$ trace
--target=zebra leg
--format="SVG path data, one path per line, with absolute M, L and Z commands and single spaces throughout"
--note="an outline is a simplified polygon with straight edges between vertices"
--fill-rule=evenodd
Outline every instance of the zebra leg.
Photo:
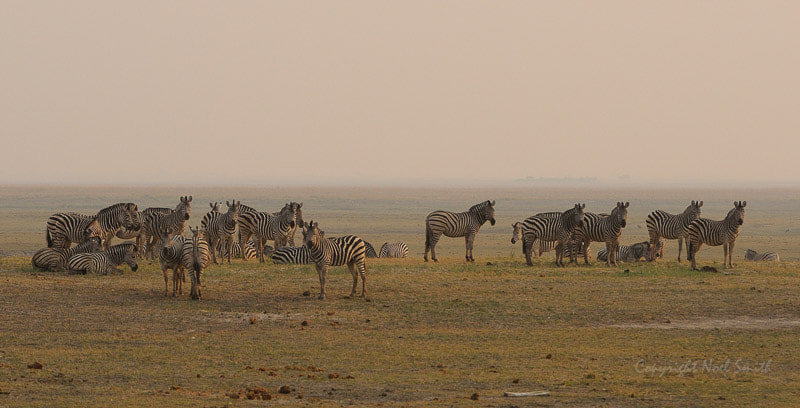
M 228 264 L 231 264 L 231 255 L 233 248 L 233 236 L 229 236 L 226 240 L 226 244 L 228 252 L 227 261 Z M 242 246 L 242 251 L 243 253 L 244 249 Z
M 425 246 L 424 261 L 428 263 L 428 253 L 431 247 L 430 242 L 431 231 L 426 221 L 426 239 Z
M 526 258 L 526 262 L 528 266 L 533 266 L 531 257 L 531 253 L 533 250 L 533 244 L 531 243 L 525 242 L 523 239 L 523 254 L 524 252 Z
M 366 263 L 365 259 L 360 261 L 357 265 L 359 273 L 361 277 L 362 285 L 362 290 L 361 297 L 366 297 Z
M 218 245 L 219 245 L 221 240 L 217 237 L 213 237 L 209 243 L 209 246 L 212 257 L 212 262 L 215 264 L 219 264 L 217 260 Z M 192 293 L 194 296 L 195 291 L 196 290 L 192 289 Z M 191 273 L 194 274 L 194 272 Z
M 439 236 L 432 234 L 430 243 L 431 257 L 434 262 L 438 263 L 438 260 L 435 253 L 435 248 L 437 241 L 438 243 Z
M 649 235 L 650 241 L 650 258 L 651 262 L 656 260 L 656 252 L 657 244 L 660 238 L 657 233 L 654 232 L 656 231 L 650 231 Z M 680 257 L 680 253 L 679 251 L 679 255 Z
M 471 248 L 471 244 L 470 240 L 471 234 L 467 234 L 466 236 L 465 234 L 465 258 L 467 262 L 468 262 L 472 261 L 470 252 Z
M 678 253 L 677 262 L 680 263 L 681 261 L 681 255 L 683 242 L 684 238 L 682 236 L 678 238 Z M 687 246 L 687 252 L 688 250 L 688 244 Z M 655 246 L 653 246 L 653 249 L 655 249 Z M 663 252 L 663 248 L 662 246 L 662 250 Z
M 326 284 L 327 267 L 323 266 L 315 266 L 317 270 L 320 283 L 320 294 L 318 298 L 320 300 L 325 300 Z
M 728 243 L 723 243 L 724 256 L 724 260 L 723 265 L 726 269 L 728 266 Z
M 348 263 L 348 268 L 352 276 L 353 280 L 352 289 L 349 298 L 351 298 L 355 297 L 358 284 L 358 274 L 356 270 L 355 261 L 350 261 L 352 262 Z
M 165 297 L 168 296 L 168 275 L 167 270 L 169 269 L 163 266 L 162 267 L 162 272 L 165 283 Z M 173 278 L 173 283 L 174 281 L 174 276 Z
M 558 242 L 555 249 L 556 249 L 556 262 L 555 260 L 556 266 L 562 267 L 563 265 L 563 258 L 564 242 L 560 241 L 558 241 Z

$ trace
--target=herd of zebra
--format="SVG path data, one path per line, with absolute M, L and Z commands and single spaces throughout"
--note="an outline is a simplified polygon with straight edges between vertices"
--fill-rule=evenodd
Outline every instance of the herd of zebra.
M 354 235 L 327 238 L 316 222 L 303 222 L 302 203 L 288 202 L 278 212 L 262 212 L 234 200 L 225 202 L 227 209 L 223 211 L 222 203 L 209 203 L 210 209 L 203 217 L 199 226 L 190 227 L 191 236 L 183 237 L 186 221 L 190 220 L 192 196 L 183 196 L 175 208 L 147 208 L 140 212 L 135 203 L 118 203 L 103 209 L 93 216 L 69 212 L 53 214 L 46 223 L 46 246 L 33 255 L 32 266 L 43 270 L 107 274 L 126 264 L 134 271 L 138 269 L 137 258 L 158 259 L 164 279 L 165 296 L 170 295 L 168 271 L 172 270 L 172 297 L 181 294 L 187 268 L 191 279 L 190 298 L 199 299 L 202 273 L 210 264 L 238 257 L 264 262 L 267 255 L 277 264 L 314 264 L 320 280 L 320 299 L 325 299 L 327 267 L 348 265 L 353 278 L 351 296 L 355 296 L 359 277 L 362 282 L 361 297 L 366 295 L 366 258 L 405 258 L 410 250 L 404 242 L 385 243 L 377 253 L 369 243 Z M 555 250 L 557 266 L 565 266 L 565 258 L 575 264 L 579 255 L 589 264 L 590 242 L 606 243 L 596 256 L 608 265 L 616 265 L 618 261 L 656 260 L 662 258 L 665 240 L 677 239 L 679 263 L 684 240 L 692 268 L 696 269 L 696 254 L 702 245 L 724 246 L 725 267 L 733 267 L 732 256 L 734 245 L 744 218 L 746 202 L 736 202 L 723 221 L 715 221 L 700 217 L 703 201 L 692 201 L 682 214 L 672 214 L 659 210 L 650 213 L 646 220 L 650 240 L 630 245 L 620 245 L 621 230 L 626 227 L 629 202 L 617 202 L 610 212 L 597 214 L 585 211 L 585 204 L 577 204 L 562 212 L 543 212 L 513 224 L 512 245 L 520 240 L 528 265 L 532 265 L 532 256 Z M 425 262 L 429 252 L 433 261 L 438 262 L 435 248 L 441 236 L 465 238 L 467 262 L 474 262 L 473 247 L 476 235 L 484 223 L 495 224 L 495 201 L 487 200 L 473 206 L 466 212 L 433 211 L 426 219 Z M 747 249 L 746 260 L 780 260 L 775 252 L 758 253 Z M 303 244 L 295 247 L 295 232 L 302 228 Z M 111 246 L 114 237 L 133 241 Z M 272 240 L 274 248 L 266 244 Z
M 354 281 L 351 295 L 355 295 L 358 275 L 362 280 L 362 296 L 365 296 L 366 258 L 405 258 L 408 254 L 408 246 L 402 242 L 385 242 L 377 254 L 370 243 L 352 235 L 326 238 L 316 222 L 304 223 L 302 216 L 302 203 L 289 202 L 279 212 L 262 212 L 234 200 L 226 202 L 227 210 L 223 212 L 221 203 L 209 203 L 210 211 L 204 215 L 199 227 L 190 227 L 191 237 L 183 237 L 186 221 L 190 220 L 192 196 L 183 196 L 175 208 L 147 208 L 140 212 L 135 203 L 118 203 L 103 209 L 93 216 L 69 212 L 53 214 L 47 221 L 46 232 L 47 247 L 41 249 L 34 254 L 31 262 L 34 268 L 52 271 L 104 274 L 121 271 L 117 268 L 125 263 L 135 272 L 138 268 L 137 258 L 158 259 L 164 279 L 165 296 L 169 295 L 169 271 L 172 270 L 172 296 L 181 295 L 187 268 L 191 279 L 190 298 L 199 300 L 202 271 L 211 264 L 238 256 L 246 260 L 258 258 L 262 263 L 269 254 L 275 264 L 315 264 L 320 278 L 320 298 L 324 298 L 327 268 L 346 264 L 350 267 Z M 296 248 L 294 240 L 297 228 L 303 228 L 304 243 Z M 133 241 L 111 246 L 114 237 Z M 267 245 L 267 241 L 273 241 L 274 247 Z

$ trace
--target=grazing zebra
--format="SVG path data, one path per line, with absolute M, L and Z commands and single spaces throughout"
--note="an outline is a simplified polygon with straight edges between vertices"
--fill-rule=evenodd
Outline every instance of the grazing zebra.
M 311 262 L 309 249 L 305 246 L 295 247 L 287 247 L 283 247 L 276 250 L 272 253 L 271 258 L 274 264 L 310 264 Z
M 136 231 L 131 231 L 124 227 L 123 227 L 115 234 L 117 238 L 125 240 L 134 239 L 138 248 L 145 248 L 148 240 L 147 236 L 145 232 L 145 228 L 141 228 Z M 138 213 L 143 225 L 144 225 L 145 219 L 151 214 L 171 214 L 174 210 L 170 208 L 150 207 Z M 144 255 L 140 250 L 139 257 Z
M 246 244 L 244 254 L 242 254 L 240 245 L 238 241 L 234 240 L 232 247 L 232 251 L 231 256 L 235 258 L 242 256 L 245 260 L 257 258 L 258 254 L 257 243 L 252 237 Z M 267 245 L 264 248 L 263 252 L 265 256 L 270 256 L 274 251 L 274 247 Z M 227 252 L 224 252 L 222 256 L 224 257 L 228 256 Z
M 225 201 L 228 208 L 227 212 L 216 217 L 211 221 L 208 228 L 205 232 L 205 236 L 209 248 L 217 248 L 220 244 L 222 249 L 228 253 L 227 260 L 230 265 L 231 261 L 230 256 L 238 221 L 239 215 L 238 211 L 240 203 L 234 200 L 231 202 Z M 216 251 L 211 251 L 211 256 L 214 263 L 218 264 L 216 257 Z
M 558 241 L 544 241 L 537 239 L 530 245 L 526 244 L 523 231 L 524 224 L 522 222 L 518 222 L 511 225 L 514 229 L 512 239 L 512 244 L 516 243 L 516 241 L 521 241 L 524 254 L 526 250 L 539 257 L 544 253 L 555 249 Z M 574 242 L 571 239 L 563 250 L 563 257 L 568 258 L 572 257 L 571 253 Z M 591 248 L 586 248 L 590 257 L 592 253 Z M 538 254 L 535 249 L 538 247 Z
M 752 261 L 780 261 L 780 257 L 776 252 L 770 251 L 759 253 L 748 248 L 745 252 L 745 259 Z
M 378 255 L 374 248 L 369 242 L 365 241 L 364 240 L 365 246 L 365 250 L 366 258 L 378 258 Z
M 103 235 L 101 226 L 96 216 L 88 216 L 71 212 L 53 214 L 48 220 L 46 230 L 46 237 L 47 247 L 52 248 L 69 248 L 72 243 L 80 244 L 94 237 L 102 238 Z
M 194 300 L 201 298 L 201 279 L 202 271 L 210 265 L 214 252 L 209 250 L 210 247 L 205 238 L 205 230 L 195 227 L 194 229 L 190 227 L 192 234 L 192 238 L 184 240 L 183 251 L 181 261 L 185 268 L 189 270 L 191 281 L 190 297 Z M 229 205 L 229 214 L 236 204 L 234 201 L 234 206 Z
M 88 240 L 72 248 L 42 248 L 33 255 L 31 263 L 33 267 L 44 270 L 48 270 L 52 272 L 66 270 L 67 263 L 70 257 L 79 253 L 84 253 L 97 252 L 102 248 L 100 238 L 98 237 L 93 237 Z
M 724 251 L 724 266 L 733 268 L 732 258 L 734 245 L 739 232 L 739 228 L 743 223 L 746 201 L 741 202 L 734 202 L 734 208 L 729 211 L 725 219 L 721 221 L 717 221 L 704 218 L 700 218 L 691 222 L 687 228 L 687 260 L 691 260 L 693 270 L 697 270 L 696 265 L 696 254 L 704 243 L 713 246 L 723 245 Z
M 123 273 L 117 267 L 124 263 L 128 265 L 135 272 L 138 268 L 135 258 L 138 249 L 134 243 L 125 242 L 111 247 L 100 252 L 76 254 L 69 258 L 67 265 L 68 270 L 72 273 L 80 273 L 85 274 L 88 272 L 96 274 L 107 274 L 111 272 Z
M 326 293 L 326 279 L 329 266 L 338 266 L 347 264 L 353 278 L 353 284 L 350 297 L 355 296 L 358 282 L 358 276 L 361 275 L 362 287 L 361 297 L 366 297 L 365 283 L 366 279 L 365 245 L 363 240 L 356 236 L 348 235 L 333 239 L 324 239 L 324 232 L 318 228 L 318 224 L 311 221 L 303 231 L 305 245 L 309 250 L 311 259 L 317 270 L 321 285 L 319 299 L 324 301 Z
M 657 243 L 662 239 L 678 239 L 678 262 L 680 262 L 683 243 L 686 229 L 690 223 L 700 217 L 703 201 L 692 201 L 682 214 L 674 215 L 661 210 L 654 211 L 647 216 L 646 223 L 650 239 L 651 249 L 651 259 L 656 259 L 663 256 L 663 245 L 661 245 L 661 251 L 657 256 L 656 251 Z
M 173 212 L 167 214 L 151 213 L 144 219 L 143 228 L 149 240 L 146 244 L 145 256 L 149 258 L 155 256 L 154 249 L 158 244 L 163 231 L 167 229 L 171 231 L 169 236 L 174 235 L 181 235 L 185 228 L 185 223 L 190 217 L 192 196 L 182 196 L 179 203 Z
M 575 204 L 575 206 L 565 211 L 556 217 L 548 216 L 534 216 L 530 217 L 524 221 L 526 225 L 522 228 L 523 240 L 528 246 L 523 249 L 526 256 L 526 261 L 529 266 L 533 265 L 531 259 L 531 246 L 537 239 L 543 241 L 557 241 L 556 248 L 556 266 L 564 266 L 563 260 L 565 251 L 565 246 L 569 246 L 568 244 L 574 232 L 583 225 L 585 204 Z
M 182 283 L 185 282 L 185 269 L 182 261 L 183 249 L 185 238 L 181 235 L 173 235 L 174 231 L 168 226 L 153 232 L 158 233 L 158 237 L 156 249 L 165 283 L 165 296 L 168 296 L 168 275 L 167 270 L 173 269 L 173 278 L 172 276 L 173 287 L 172 296 L 174 297 L 178 294 L 182 294 Z
M 285 246 L 292 229 L 296 228 L 297 208 L 287 203 L 283 210 L 276 216 L 264 212 L 248 213 L 241 217 L 249 219 L 241 224 L 250 226 L 254 226 L 253 235 L 258 243 L 257 247 L 260 252 L 259 261 L 264 262 L 263 248 L 268 240 L 273 240 L 275 244 L 276 249 Z M 241 234 L 240 239 L 250 238 L 248 234 Z
M 647 261 L 651 260 L 651 246 L 648 240 L 628 246 L 629 245 L 620 245 L 617 250 L 616 259 L 623 262 L 631 262 L 638 261 L 643 258 Z M 607 248 L 601 248 L 597 255 L 597 259 L 600 261 L 606 261 L 608 258 L 608 252 Z
M 379 253 L 379 258 L 403 258 L 407 257 L 409 250 L 407 246 L 404 242 L 400 241 L 392 243 L 385 242 L 382 246 Z
M 577 242 L 582 244 L 580 248 L 588 248 L 590 243 L 594 241 L 599 242 L 605 242 L 606 246 L 606 251 L 609 255 L 606 260 L 607 265 L 617 265 L 616 258 L 619 247 L 619 239 L 621 235 L 622 229 L 626 227 L 629 202 L 617 202 L 615 207 L 611 212 L 611 214 L 606 216 L 589 213 L 585 213 L 583 226 L 577 229 L 575 233 Z M 582 251 L 584 254 L 585 264 L 589 264 L 587 251 Z M 571 259 L 577 263 L 576 256 L 581 251 L 576 250 Z
M 431 251 L 431 256 L 434 262 L 438 262 L 435 252 L 435 247 L 442 234 L 448 237 L 465 237 L 466 245 L 466 253 L 465 257 L 468 262 L 474 261 L 473 254 L 473 246 L 476 235 L 483 224 L 488 220 L 492 226 L 495 224 L 494 209 L 495 202 L 487 200 L 473 206 L 466 212 L 457 213 L 441 210 L 430 213 L 426 219 L 426 239 L 424 261 L 428 261 L 428 252 Z

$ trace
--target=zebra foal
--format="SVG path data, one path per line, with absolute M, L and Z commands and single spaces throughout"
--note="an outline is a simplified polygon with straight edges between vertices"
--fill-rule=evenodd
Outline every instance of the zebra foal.
M 475 238 L 482 225 L 488 220 L 492 226 L 495 225 L 494 210 L 495 201 L 487 200 L 471 207 L 468 211 L 457 213 L 440 210 L 430 213 L 426 219 L 426 237 L 424 261 L 428 262 L 428 254 L 430 250 L 432 261 L 438 262 L 435 252 L 435 247 L 442 235 L 449 237 L 465 237 L 466 252 L 465 257 L 468 262 L 474 261 L 473 254 L 473 247 Z

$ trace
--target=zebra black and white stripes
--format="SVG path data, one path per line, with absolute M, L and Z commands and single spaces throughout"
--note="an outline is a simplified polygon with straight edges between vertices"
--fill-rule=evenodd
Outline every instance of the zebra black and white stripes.
M 739 227 L 743 224 L 746 201 L 740 202 L 734 202 L 734 208 L 728 212 L 725 219 L 721 221 L 717 221 L 704 218 L 700 218 L 691 222 L 687 228 L 686 232 L 687 244 L 687 259 L 692 261 L 692 270 L 697 270 L 696 265 L 696 254 L 703 244 L 707 244 L 711 246 L 716 246 L 723 245 L 724 251 L 724 263 L 726 267 L 733 267 L 732 258 L 732 253 L 739 231 Z
M 473 247 L 475 238 L 478 231 L 485 222 L 489 221 L 491 225 L 495 225 L 494 210 L 495 202 L 487 200 L 471 207 L 468 211 L 457 213 L 441 210 L 435 211 L 429 214 L 426 219 L 426 236 L 424 260 L 428 262 L 428 253 L 430 250 L 432 261 L 438 262 L 435 251 L 435 247 L 442 234 L 448 237 L 465 237 L 466 244 L 466 253 L 465 257 L 467 261 L 474 261 L 473 254 Z
M 348 235 L 334 239 L 324 239 L 324 231 L 320 230 L 317 224 L 311 221 L 303 231 L 304 239 L 304 244 L 309 250 L 312 261 L 315 265 L 320 281 L 320 292 L 319 299 L 325 299 L 327 270 L 331 266 L 347 265 L 353 278 L 353 284 L 350 296 L 355 297 L 359 274 L 362 281 L 362 297 L 366 297 L 366 288 L 365 284 L 366 278 L 365 246 L 363 240 L 356 236 Z
M 168 275 L 167 270 L 173 269 L 173 289 L 172 294 L 173 298 L 177 294 L 182 294 L 182 284 L 185 280 L 185 269 L 182 262 L 183 246 L 185 242 L 185 238 L 181 235 L 172 235 L 174 231 L 169 227 L 154 231 L 159 234 L 156 246 L 165 285 L 165 296 L 168 296 Z
M 253 235 L 257 243 L 257 247 L 260 252 L 259 261 L 264 262 L 263 248 L 268 240 L 273 240 L 275 244 L 276 249 L 286 245 L 288 241 L 292 229 L 296 228 L 297 207 L 287 203 L 283 210 L 277 216 L 267 213 L 262 212 L 248 213 L 241 217 L 248 219 L 241 224 L 252 226 L 253 230 Z M 250 237 L 246 234 L 240 234 L 240 240 Z
M 209 250 L 210 247 L 205 238 L 205 233 L 203 229 L 195 227 L 194 229 L 190 227 L 192 234 L 191 238 L 185 239 L 181 261 L 184 267 L 189 270 L 191 285 L 190 295 L 192 299 L 197 300 L 201 298 L 201 277 L 203 270 L 209 266 L 212 260 L 213 252 Z
M 134 243 L 122 243 L 99 252 L 74 254 L 68 261 L 67 267 L 70 272 L 75 273 L 82 273 L 107 274 L 113 271 L 122 272 L 116 267 L 124 263 L 128 265 L 135 272 L 138 268 L 135 258 L 138 249 Z
M 50 216 L 47 223 L 46 232 L 46 237 L 47 247 L 54 248 L 69 248 L 72 243 L 80 244 L 88 240 L 93 237 L 99 237 L 102 242 L 103 233 L 99 222 L 96 216 L 89 216 L 71 212 L 65 213 L 57 213 Z
M 365 253 L 367 258 L 378 258 L 378 254 L 375 250 L 373 246 L 368 241 L 364 241 L 365 247 Z
M 387 242 L 383 244 L 380 250 L 379 254 L 379 258 L 403 258 L 407 257 L 409 250 L 407 245 L 404 242 L 400 241 L 391 243 Z
M 752 261 L 780 261 L 780 256 L 776 252 L 772 251 L 768 251 L 761 253 L 759 253 L 751 249 L 747 249 L 745 252 L 745 259 Z
M 644 241 L 631 245 L 620 245 L 618 248 L 616 258 L 618 261 L 627 262 L 639 261 L 641 258 L 648 261 L 651 260 L 650 241 Z M 598 261 L 606 261 L 608 258 L 608 252 L 607 248 L 601 248 L 597 255 Z
M 567 246 L 573 234 L 584 223 L 584 212 L 585 204 L 574 204 L 576 205 L 557 216 L 546 215 L 529 217 L 524 221 L 524 225 L 522 229 L 523 241 L 527 246 L 524 250 L 527 264 L 532 267 L 531 252 L 531 244 L 537 240 L 546 241 L 556 241 L 556 266 L 564 266 L 563 260 L 566 246 Z
M 85 253 L 96 252 L 102 249 L 100 237 L 93 237 L 88 240 L 74 247 L 68 248 L 42 248 L 33 255 L 31 263 L 34 268 L 46 270 L 53 272 L 66 270 L 68 259 L 74 255 L 80 253 Z
M 310 251 L 305 245 L 298 247 L 283 247 L 276 250 L 272 253 L 271 258 L 274 264 L 311 264 Z
M 222 250 L 228 253 L 227 262 L 231 263 L 230 258 L 232 246 L 237 227 L 239 203 L 235 200 L 232 202 L 225 201 L 228 208 L 227 212 L 215 217 L 211 220 L 207 230 L 205 231 L 205 235 L 209 248 L 218 248 L 218 244 L 222 246 Z M 217 264 L 216 251 L 211 251 L 211 258 L 215 264 Z
M 183 233 L 185 227 L 185 223 L 190 217 L 192 196 L 182 196 L 174 211 L 166 214 L 154 212 L 147 215 L 143 223 L 145 233 L 150 241 L 147 243 L 146 254 L 156 255 L 153 252 L 155 247 L 159 244 L 162 234 L 165 230 L 169 230 L 170 234 L 166 237 L 168 238 L 172 235 L 179 235 Z
M 646 220 L 646 224 L 650 238 L 651 254 L 650 258 L 654 260 L 663 255 L 663 245 L 659 247 L 662 249 L 658 257 L 655 252 L 658 242 L 662 239 L 678 239 L 678 262 L 680 262 L 683 242 L 685 238 L 686 229 L 690 223 L 700 217 L 703 201 L 691 201 L 691 204 L 680 214 L 674 215 L 661 210 L 656 210 L 649 214 Z
M 141 227 L 141 222 L 138 210 L 136 204 L 132 203 L 118 203 L 105 208 L 99 211 L 96 216 L 102 232 L 103 247 L 109 250 L 111 241 L 119 229 L 124 228 L 130 231 L 138 231 Z
M 586 213 L 584 217 L 584 222 L 582 226 L 575 231 L 576 241 L 583 244 L 581 246 L 581 251 L 574 251 L 572 260 L 577 253 L 582 252 L 584 253 L 585 264 L 589 264 L 588 255 L 583 249 L 588 247 L 592 241 L 601 242 L 605 242 L 606 246 L 606 251 L 609 255 L 606 261 L 607 265 L 617 265 L 616 260 L 616 256 L 619 246 L 619 240 L 622 230 L 627 224 L 627 215 L 629 202 L 617 202 L 615 207 L 608 216 L 604 216 Z

